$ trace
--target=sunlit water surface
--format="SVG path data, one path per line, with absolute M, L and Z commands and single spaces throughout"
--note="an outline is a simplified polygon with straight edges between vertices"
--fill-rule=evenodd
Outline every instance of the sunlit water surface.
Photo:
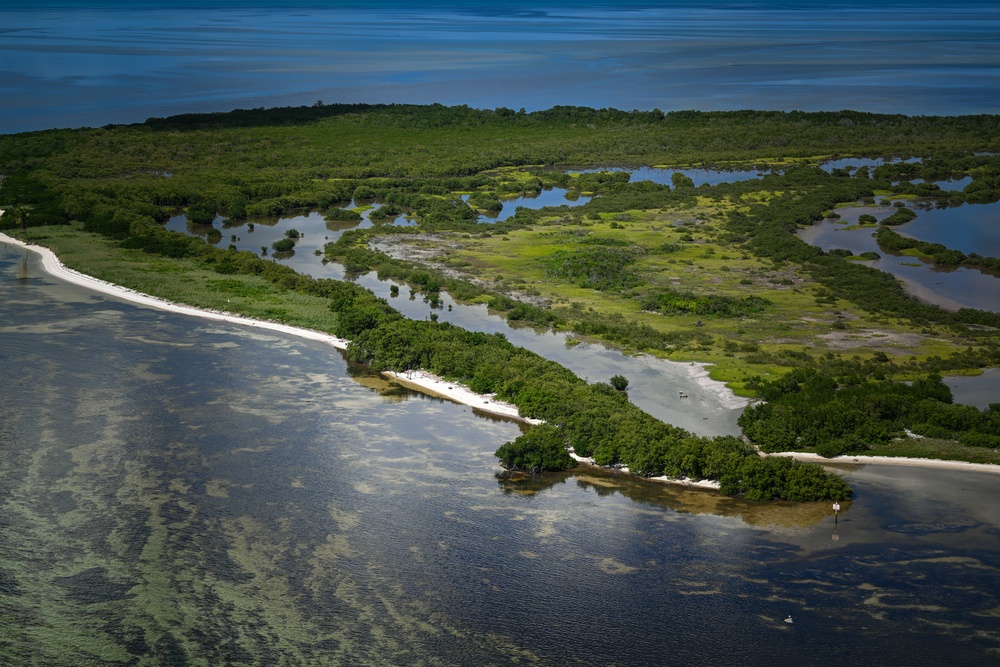
M 600 344 L 583 343 L 565 332 L 541 331 L 530 328 L 510 326 L 504 317 L 490 313 L 485 305 L 459 303 L 443 291 L 438 303 L 435 307 L 424 295 L 410 294 L 410 287 L 393 280 L 382 280 L 372 273 L 350 278 L 385 299 L 404 316 L 413 319 L 426 319 L 432 316 L 468 330 L 503 334 L 510 342 L 561 364 L 589 382 L 607 381 L 614 375 L 623 374 L 629 381 L 628 399 L 649 414 L 700 435 L 714 436 L 740 433 L 737 420 L 746 404 L 745 400 L 736 397 L 720 383 L 710 381 L 702 365 L 664 361 L 645 355 L 629 355 Z M 323 261 L 324 244 L 334 241 L 350 228 L 363 228 L 372 226 L 367 209 L 361 222 L 328 222 L 317 212 L 264 220 L 246 221 L 224 224 L 220 218 L 213 225 L 224 232 L 218 246 L 232 245 L 239 249 L 262 254 L 307 275 L 319 278 L 345 279 L 344 267 L 338 263 Z M 188 225 L 185 215 L 177 215 L 166 223 L 167 230 L 206 236 L 212 225 Z M 275 254 L 269 245 L 294 228 L 300 235 L 294 251 Z M 545 207 L 551 199 L 562 198 L 565 190 L 554 187 L 549 198 L 523 198 L 522 205 L 537 208 Z M 391 224 L 406 224 L 405 218 L 401 217 Z M 391 292 L 393 285 L 399 289 L 397 295 Z
M 836 522 L 827 504 L 750 503 L 586 469 L 558 475 L 512 479 L 501 476 L 492 450 L 521 431 L 516 424 L 474 414 L 466 407 L 408 392 L 348 366 L 336 351 L 318 343 L 136 307 L 45 277 L 35 259 L 13 249 L 0 253 L 0 365 L 0 660 L 0 664 L 81 665 L 163 664 L 734 665 L 871 664 L 994 664 L 1000 654 L 1000 476 L 881 466 L 849 466 L 845 473 L 857 494 Z

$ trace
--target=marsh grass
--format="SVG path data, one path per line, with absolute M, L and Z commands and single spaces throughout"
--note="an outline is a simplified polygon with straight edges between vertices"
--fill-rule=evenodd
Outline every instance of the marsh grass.
M 569 321 L 584 318 L 590 313 L 618 317 L 667 333 L 699 330 L 712 336 L 714 344 L 645 351 L 678 361 L 700 361 L 714 364 L 711 377 L 723 381 L 739 395 L 753 396 L 744 383 L 753 375 L 767 377 L 783 373 L 788 367 L 773 363 L 756 363 L 736 345 L 754 346 L 767 355 L 805 354 L 813 357 L 829 352 L 839 357 L 868 357 L 880 350 L 898 348 L 894 356 L 918 359 L 948 355 L 955 345 L 948 339 L 931 339 L 903 348 L 892 342 L 891 334 L 913 331 L 911 326 L 866 312 L 845 301 L 823 297 L 825 291 L 795 266 L 773 264 L 720 242 L 720 215 L 738 206 L 729 201 L 699 197 L 697 206 L 653 211 L 627 210 L 629 220 L 620 224 L 614 215 L 602 214 L 585 218 L 547 216 L 531 229 L 513 230 L 501 236 L 470 237 L 447 236 L 451 266 L 474 278 L 517 280 L 535 290 Z M 593 237 L 632 244 L 647 250 L 633 266 L 646 284 L 633 290 L 601 291 L 582 287 L 574 281 L 553 279 L 546 274 L 547 261 L 559 252 L 581 248 Z M 661 289 L 743 298 L 754 294 L 772 302 L 766 313 L 750 317 L 735 318 L 664 315 L 643 311 L 634 294 Z M 833 328 L 845 330 L 836 346 L 821 337 Z M 754 200 L 771 198 L 775 193 L 754 193 Z
M 240 274 L 221 275 L 192 259 L 172 259 L 135 250 L 121 248 L 105 237 L 87 233 L 76 226 L 33 228 L 31 241 L 51 248 L 68 267 L 91 276 L 149 295 L 201 308 L 227 312 L 257 319 L 279 322 L 329 332 L 336 323 L 336 316 L 329 308 L 327 299 L 280 289 L 260 277 Z

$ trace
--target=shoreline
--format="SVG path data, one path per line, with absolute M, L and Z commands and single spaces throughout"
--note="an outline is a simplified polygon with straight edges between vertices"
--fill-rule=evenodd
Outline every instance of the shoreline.
M 960 470 L 1000 474 L 1000 465 L 987 463 L 978 463 L 939 459 L 854 455 L 842 455 L 832 458 L 826 458 L 814 453 L 800 452 L 778 452 L 769 454 L 765 456 L 784 456 L 807 462 L 823 464 L 872 465 L 888 465 L 933 468 L 952 470 Z
M 383 375 L 403 386 L 418 389 L 427 395 L 444 397 L 453 401 L 494 415 L 506 417 L 534 425 L 542 423 L 542 420 L 519 416 L 518 408 L 512 404 L 496 400 L 492 394 L 477 394 L 467 387 L 457 382 L 449 381 L 425 371 L 417 370 L 400 373 L 393 371 L 381 371 Z
M 715 364 L 707 362 L 678 362 L 666 359 L 670 363 L 677 363 L 685 365 L 689 378 L 702 389 L 715 395 L 722 407 L 729 410 L 742 409 L 752 404 L 755 399 L 738 396 L 734 391 L 729 388 L 725 382 L 711 378 L 709 369 Z
M 92 277 L 69 268 L 62 264 L 57 255 L 47 247 L 29 244 L 0 232 L 0 243 L 10 244 L 41 255 L 43 271 L 57 279 L 132 303 L 178 314 L 273 331 L 301 338 L 325 343 L 339 350 L 346 350 L 349 341 L 320 331 L 274 322 L 265 321 L 225 312 L 193 307 L 146 294 Z M 428 395 L 442 397 L 487 413 L 536 425 L 540 421 L 520 416 L 515 405 L 493 400 L 493 396 L 477 394 L 461 384 L 448 381 L 424 371 L 412 371 L 404 374 L 391 371 L 383 371 L 383 375 L 407 387 Z
M 721 489 L 721 485 L 718 481 L 705 479 L 699 480 L 695 480 L 686 477 L 682 478 L 674 478 L 666 476 L 648 477 L 640 477 L 631 473 L 628 467 L 603 466 L 596 463 L 592 457 L 584 457 L 577 454 L 571 448 L 568 450 L 571 457 L 574 461 L 605 470 L 610 470 L 642 479 L 646 481 L 659 482 L 700 489 L 718 491 Z
M 137 304 L 179 314 L 278 332 L 304 339 L 326 343 L 339 350 L 346 350 L 349 341 L 323 332 L 285 324 L 254 319 L 221 311 L 208 310 L 169 301 L 95 278 L 66 267 L 54 252 L 47 247 L 29 244 L 0 232 L 0 243 L 10 244 L 41 255 L 43 270 L 51 276 L 81 287 Z M 412 371 L 405 373 L 382 371 L 383 375 L 402 385 L 428 395 L 442 397 L 496 416 L 504 417 L 530 424 L 539 424 L 540 420 L 520 416 L 517 407 L 511 404 L 494 400 L 494 396 L 477 394 L 461 384 L 448 381 L 425 371 Z M 831 464 L 896 465 L 985 472 L 1000 474 L 1000 465 L 945 460 L 871 456 L 844 456 L 828 459 L 816 454 L 801 452 L 779 452 L 769 456 L 786 456 L 807 462 Z M 656 477 L 649 480 L 702 488 L 718 489 L 718 483 L 707 480 L 672 479 L 665 477 Z M 695 364 L 690 371 L 692 379 L 708 384 L 725 386 L 725 384 L 711 379 L 703 365 Z M 574 459 L 596 465 L 592 461 L 570 452 Z

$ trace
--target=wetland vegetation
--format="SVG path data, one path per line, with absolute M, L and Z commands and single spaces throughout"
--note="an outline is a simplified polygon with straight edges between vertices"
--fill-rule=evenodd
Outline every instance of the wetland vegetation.
M 836 207 L 888 197 L 901 204 L 882 225 L 906 222 L 918 201 L 952 205 L 1000 200 L 1000 119 L 994 116 L 912 117 L 846 112 L 629 112 L 561 106 L 535 113 L 431 105 L 320 105 L 155 119 L 135 125 L 0 136 L 0 205 L 25 212 L 0 223 L 56 250 L 69 266 L 104 279 L 165 298 L 323 330 L 351 340 L 348 356 L 377 370 L 425 369 L 516 404 L 523 415 L 547 421 L 498 450 L 498 457 L 511 468 L 548 469 L 570 465 L 554 443 L 643 475 L 717 479 L 724 493 L 797 500 L 847 498 L 851 490 L 816 466 L 757 456 L 754 445 L 796 447 L 832 454 L 889 444 L 910 431 L 938 439 L 943 456 L 992 460 L 998 410 L 958 410 L 937 374 L 970 373 L 1000 365 L 999 310 L 947 310 L 915 300 L 900 282 L 843 252 L 826 252 L 800 240 L 794 232 L 834 214 Z M 347 231 L 324 249 L 325 260 L 341 263 L 349 275 L 374 270 L 434 299 L 442 290 L 459 300 L 484 303 L 514 323 L 572 331 L 578 337 L 668 359 L 713 363 L 713 375 L 742 396 L 768 398 L 766 406 L 748 412 L 745 429 L 752 442 L 730 437 L 702 438 L 649 417 L 606 381 L 592 383 L 495 335 L 464 331 L 445 322 L 409 320 L 353 282 L 310 278 L 259 254 L 228 247 L 217 229 L 205 239 L 164 229 L 166 219 L 183 212 L 190 224 L 250 220 L 301 210 L 321 211 L 332 230 L 357 221 L 372 203 L 371 226 Z M 918 391 L 919 414 L 851 407 L 852 427 L 800 430 L 772 421 L 800 402 L 832 415 L 848 400 L 868 406 L 872 395 L 904 396 Z M 630 180 L 627 167 L 651 166 L 760 169 L 761 178 L 698 186 L 689 178 L 673 177 L 670 184 Z M 537 193 L 560 187 L 576 205 L 517 210 L 494 223 L 481 220 L 513 198 Z M 872 168 L 820 168 L 825 161 L 847 156 L 907 159 Z M 972 177 L 962 191 L 942 191 L 933 180 Z M 288 236 L 274 251 L 292 251 L 297 238 Z M 417 224 L 392 225 L 400 215 Z

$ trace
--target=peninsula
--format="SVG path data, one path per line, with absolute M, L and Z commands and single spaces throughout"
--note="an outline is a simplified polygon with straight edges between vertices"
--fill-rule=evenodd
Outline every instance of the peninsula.
M 397 105 L 325 105 L 155 119 L 137 125 L 10 135 L 0 143 L 0 203 L 18 213 L 0 224 L 50 248 L 74 269 L 158 298 L 318 331 L 340 341 L 350 359 L 412 380 L 425 371 L 438 394 L 464 385 L 495 413 L 505 401 L 523 418 L 545 421 L 497 452 L 510 467 L 556 468 L 572 464 L 567 451 L 646 476 L 715 480 L 725 494 L 800 500 L 848 497 L 846 486 L 817 467 L 757 454 L 796 448 L 829 456 L 891 453 L 911 432 L 932 443 L 937 456 L 994 462 L 1000 410 L 955 406 L 939 375 L 1000 366 L 996 311 L 935 308 L 912 297 L 898 280 L 865 264 L 872 259 L 808 246 L 794 233 L 849 206 L 867 206 L 890 227 L 920 202 L 969 205 L 997 200 L 994 117 L 914 118 L 853 113 L 633 112 L 564 107 L 524 115 L 495 110 Z M 711 365 L 712 377 L 743 397 L 767 399 L 746 412 L 740 423 L 751 442 L 735 437 L 704 438 L 650 418 L 609 382 L 586 382 L 554 363 L 514 347 L 503 336 L 463 330 L 446 322 L 409 320 L 355 282 L 312 277 L 285 264 L 301 236 L 292 228 L 280 245 L 247 248 L 246 237 L 287 217 L 312 211 L 324 216 L 330 238 L 317 260 L 342 266 L 347 278 L 374 271 L 437 303 L 444 292 L 463 302 L 484 304 L 513 323 L 570 332 L 573 336 L 671 360 Z M 498 215 L 512 200 L 555 189 L 565 191 L 565 204 Z M 963 191 L 929 191 L 917 179 L 972 177 Z M 704 185 L 694 184 L 692 167 L 751 176 Z M 822 166 L 844 156 L 881 158 L 877 169 Z M 673 173 L 665 183 L 631 179 L 630 171 L 645 165 Z M 181 216 L 187 228 L 171 232 L 164 224 Z

